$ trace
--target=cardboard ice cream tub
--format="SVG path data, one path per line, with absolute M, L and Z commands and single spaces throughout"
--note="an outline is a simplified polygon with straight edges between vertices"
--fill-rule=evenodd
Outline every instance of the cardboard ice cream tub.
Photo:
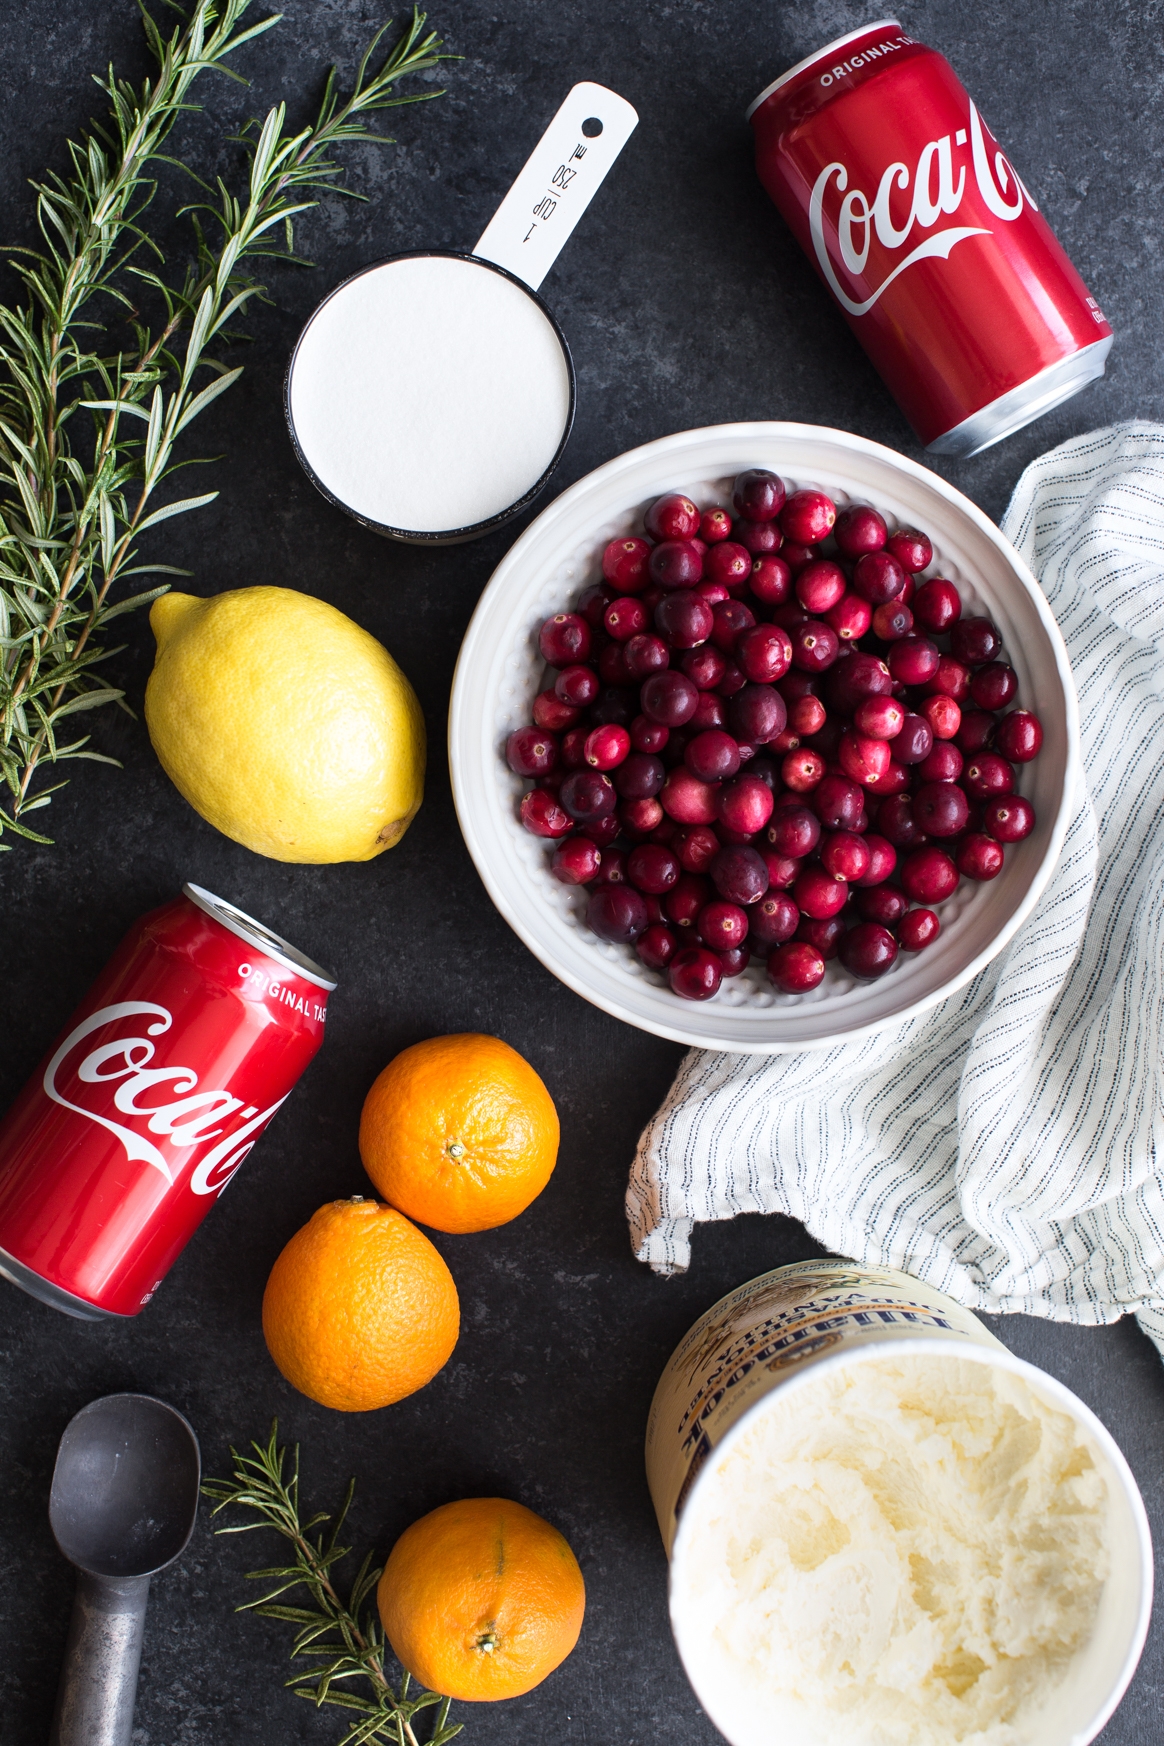
M 1128 1465 L 1101 1421 L 1061 1383 L 1011 1354 L 975 1315 L 943 1294 L 901 1272 L 815 1260 L 775 1269 L 728 1294 L 695 1323 L 663 1371 L 650 1411 L 646 1442 L 647 1476 L 670 1566 L 670 1619 L 685 1671 L 710 1717 L 734 1746 L 1084 1746 L 1108 1721 L 1132 1677 L 1146 1638 L 1152 1599 L 1152 1551 L 1145 1509 Z

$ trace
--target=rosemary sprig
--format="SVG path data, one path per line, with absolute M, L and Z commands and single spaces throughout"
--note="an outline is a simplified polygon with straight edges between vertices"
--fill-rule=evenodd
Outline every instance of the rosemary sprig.
M 213 1516 L 232 1505 L 254 1511 L 259 1519 L 215 1530 L 222 1535 L 271 1528 L 292 1544 L 293 1562 L 247 1573 L 247 1579 L 276 1584 L 264 1595 L 237 1608 L 298 1625 L 291 1656 L 311 1656 L 320 1664 L 294 1675 L 285 1684 L 318 1706 L 333 1704 L 359 1713 L 337 1746 L 360 1746 L 366 1742 L 389 1742 L 396 1746 L 419 1746 L 412 1720 L 423 1710 L 437 1706 L 427 1746 L 444 1746 L 461 1732 L 462 1724 L 448 1724 L 449 1698 L 425 1689 L 412 1696 L 407 1673 L 396 1690 L 384 1674 L 385 1640 L 372 1596 L 382 1571 L 366 1555 L 344 1601 L 332 1582 L 330 1570 L 351 1551 L 336 1544 L 354 1495 L 354 1480 L 349 1483 L 341 1511 L 335 1519 L 323 1511 L 302 1520 L 299 1498 L 299 1449 L 291 1451 L 289 1478 L 284 1478 L 287 1450 L 278 1446 L 276 1420 L 266 1446 L 252 1442 L 253 1456 L 230 1450 L 236 1466 L 230 1480 L 208 1480 L 201 1489 L 216 1502 Z M 279 1598 L 298 1588 L 306 1588 L 311 1605 L 288 1605 Z M 366 1680 L 372 1695 L 336 1689 L 337 1681 Z
M 187 22 L 166 39 L 148 13 L 142 13 L 157 72 L 138 89 L 113 74 L 97 81 L 111 103 L 108 119 L 69 145 L 70 170 L 35 184 L 41 247 L 6 251 L 26 293 L 20 307 L 0 307 L 0 776 L 10 798 L 0 809 L 0 832 L 47 843 L 25 820 L 64 785 L 33 786 L 42 765 L 80 758 L 116 763 L 88 746 L 89 735 L 62 743 L 71 716 L 124 698 L 93 670 L 115 652 L 97 641 L 116 616 L 155 599 L 169 583 L 114 601 L 112 585 L 131 576 L 186 574 L 160 562 L 136 562 L 138 537 L 167 519 L 214 501 L 215 491 L 150 506 L 160 486 L 186 461 L 174 458 L 177 438 L 241 374 L 210 352 L 231 338 L 230 324 L 251 299 L 266 296 L 248 263 L 270 254 L 294 262 L 292 218 L 313 206 L 321 189 L 363 198 L 336 182 L 342 168 L 329 155 L 338 144 L 390 141 L 366 126 L 371 113 L 442 94 L 395 95 L 395 82 L 448 58 L 418 10 L 377 69 L 374 60 L 389 24 L 375 36 L 346 96 L 332 67 L 314 124 L 289 133 L 283 102 L 241 132 L 250 171 L 241 197 L 221 178 L 190 206 L 196 252 L 179 277 L 164 275 L 165 257 L 143 224 L 163 164 L 189 169 L 163 150 L 201 72 L 226 71 L 225 58 L 278 22 L 279 14 L 242 28 L 250 0 L 199 0 Z M 104 299 L 124 310 L 133 342 L 102 352 Z M 152 327 L 137 308 L 140 299 L 161 305 Z M 281 227 L 285 247 L 274 249 L 271 234 Z

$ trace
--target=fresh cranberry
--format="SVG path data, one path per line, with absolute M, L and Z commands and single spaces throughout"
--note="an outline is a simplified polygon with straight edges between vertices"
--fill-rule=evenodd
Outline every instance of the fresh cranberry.
M 621 830 L 621 823 L 616 810 L 594 820 L 578 826 L 579 833 L 592 841 L 605 852 L 616 840 Z
M 703 1000 L 714 998 L 721 984 L 723 968 L 716 954 L 704 948 L 691 946 L 682 948 L 671 961 L 668 972 L 671 990 L 684 999 Z
M 733 539 L 711 546 L 704 560 L 704 574 L 708 580 L 719 583 L 729 590 L 742 587 L 748 584 L 753 569 L 753 555 L 742 545 Z
M 589 722 L 595 726 L 613 722 L 628 727 L 635 714 L 634 697 L 633 691 L 623 686 L 609 685 L 601 691 L 597 700 L 589 710 Z
M 785 787 L 797 793 L 806 793 L 815 790 L 825 776 L 826 764 L 821 754 L 806 746 L 787 752 L 782 762 L 780 772 Z
M 793 577 L 797 576 L 804 567 L 815 560 L 818 555 L 813 545 L 786 539 L 780 548 L 781 556 L 789 567 L 790 573 Z
M 597 846 L 587 839 L 580 836 L 573 836 L 558 842 L 551 859 L 551 871 L 554 877 L 564 884 L 586 884 L 598 877 L 603 855 Z
M 792 887 L 792 897 L 802 912 L 812 918 L 823 919 L 836 915 L 848 898 L 848 887 L 844 881 L 833 877 L 821 866 L 810 863 L 802 868 Z
M 561 804 L 573 819 L 582 824 L 589 823 L 614 811 L 618 795 L 609 776 L 594 770 L 585 769 L 569 773 L 562 785 L 559 797 Z
M 827 774 L 813 791 L 811 804 L 814 811 L 827 830 L 854 830 L 864 810 L 864 796 L 861 787 L 843 775 Z
M 821 617 L 839 602 L 845 594 L 847 585 L 844 573 L 836 563 L 826 559 L 817 559 L 803 568 L 796 579 L 795 588 L 796 598 L 813 618 Z
M 872 620 L 872 613 L 869 604 L 852 592 L 846 594 L 824 614 L 825 622 L 831 626 L 842 643 L 854 643 L 869 631 Z
M 786 673 L 792 661 L 792 644 L 786 632 L 775 624 L 757 624 L 741 632 L 736 641 L 735 657 L 748 679 L 756 683 L 770 683 Z
M 691 542 L 686 540 L 666 540 L 653 547 L 649 562 L 650 579 L 663 590 L 690 589 L 703 578 L 703 557 Z
M 894 739 L 892 749 L 894 757 L 899 762 L 912 765 L 924 761 L 934 743 L 933 730 L 924 716 L 906 711 L 901 731 Z
M 669 729 L 664 725 L 640 715 L 633 718 L 629 725 L 631 740 L 636 751 L 651 754 L 661 753 L 667 745 L 669 737 Z
M 869 853 L 869 862 L 866 872 L 859 878 L 850 880 L 851 884 L 863 888 L 875 886 L 886 880 L 894 871 L 897 861 L 896 849 L 884 836 L 869 832 L 862 839 Z
M 939 936 L 940 930 L 939 918 L 934 911 L 927 908 L 916 908 L 908 911 L 898 926 L 898 939 L 902 949 L 915 953 L 923 949 Z
M 569 729 L 562 738 L 560 748 L 561 763 L 568 769 L 582 768 L 585 764 L 585 744 L 591 730 L 585 726 Z
M 854 713 L 854 726 L 861 735 L 885 741 L 892 741 L 900 736 L 906 719 L 906 712 L 902 704 L 892 697 L 876 696 L 862 700 Z
M 903 793 L 886 798 L 879 806 L 876 817 L 878 832 L 893 846 L 898 849 L 911 848 L 925 842 L 926 838 L 914 815 L 911 799 Z
M 749 925 L 751 941 L 756 951 L 762 953 L 791 939 L 799 922 L 799 911 L 794 901 L 784 893 L 769 891 L 748 912 L 745 919 Z
M 615 724 L 603 724 L 593 729 L 587 737 L 584 750 L 585 763 L 592 768 L 602 771 L 611 770 L 623 762 L 631 751 L 631 743 L 629 734 L 625 727 Z
M 740 518 L 733 523 L 732 538 L 746 548 L 754 557 L 773 554 L 782 549 L 783 537 L 779 527 L 774 523 L 759 523 L 749 522 Z
M 748 683 L 746 676 L 738 665 L 733 659 L 729 658 L 726 663 L 724 672 L 717 688 L 720 695 L 725 698 L 731 698 Z
M 840 943 L 839 954 L 842 965 L 853 975 L 862 979 L 874 979 L 886 973 L 892 966 L 898 955 L 898 943 L 888 929 L 875 921 L 867 920 L 859 923 L 846 932 Z
M 715 832 L 707 825 L 681 826 L 677 831 L 671 845 L 685 871 L 693 873 L 704 873 L 718 853 L 721 846 Z
M 956 659 L 971 667 L 978 667 L 994 661 L 1001 650 L 1002 642 L 1001 636 L 991 621 L 984 617 L 961 618 L 951 627 L 950 636 L 951 650 Z
M 552 689 L 540 693 L 535 697 L 532 712 L 536 726 L 542 729 L 557 732 L 563 731 L 574 725 L 580 715 L 580 710 L 563 702 Z
M 815 734 L 822 729 L 826 720 L 826 712 L 823 704 L 819 698 L 810 695 L 798 699 L 791 707 L 788 717 L 788 728 L 798 736 Z
M 891 676 L 907 686 L 924 685 L 937 672 L 941 656 L 935 644 L 927 638 L 911 636 L 893 644 L 887 654 L 887 662 Z
M 868 871 L 872 858 L 866 842 L 861 836 L 844 830 L 825 835 L 820 847 L 820 860 L 823 867 L 833 878 L 842 880 L 848 883 L 860 880 Z
M 768 975 L 777 989 L 784 993 L 795 994 L 807 992 L 819 985 L 825 974 L 825 961 L 820 952 L 806 941 L 792 941 L 777 947 L 767 960 Z
M 838 656 L 840 645 L 839 639 L 831 626 L 821 620 L 810 619 L 796 626 L 791 633 L 792 663 L 800 670 L 817 673 L 833 665 Z
M 926 629 L 934 633 L 946 632 L 959 618 L 961 613 L 961 600 L 955 585 L 950 581 L 939 578 L 933 578 L 921 583 L 912 602 L 912 609 L 916 620 Z
M 776 684 L 776 689 L 789 705 L 802 698 L 810 696 L 818 697 L 820 693 L 820 677 L 791 668 Z
M 909 785 L 910 780 L 908 768 L 891 757 L 887 766 L 881 775 L 869 775 L 863 784 L 865 789 L 879 798 L 903 792 Z
M 905 587 L 906 574 L 900 563 L 887 551 L 869 551 L 859 558 L 854 566 L 852 584 L 854 592 L 875 607 L 900 595 Z
M 876 655 L 856 650 L 848 658 L 838 662 L 830 669 L 824 684 L 825 700 L 829 707 L 851 715 L 866 696 L 891 694 L 893 682 L 888 666 Z
M 656 607 L 654 616 L 656 628 L 674 650 L 690 649 L 706 641 L 713 626 L 713 609 L 690 589 L 682 589 L 665 596 Z
M 770 522 L 778 516 L 785 502 L 786 493 L 784 484 L 776 474 L 764 469 L 749 469 L 739 474 L 733 483 L 732 502 L 737 516 L 752 523 Z
M 945 838 L 956 836 L 966 828 L 969 810 L 966 795 L 956 783 L 945 781 L 925 782 L 914 794 L 912 803 L 914 816 L 925 833 L 930 837 Z
M 587 922 L 592 931 L 601 938 L 619 944 L 633 943 L 643 932 L 648 924 L 646 906 L 640 893 L 627 884 L 600 884 L 593 891 L 587 907 Z
M 661 791 L 665 778 L 665 769 L 659 756 L 632 751 L 616 768 L 612 780 L 619 795 L 626 800 L 654 799 Z
M 995 744 L 1002 755 L 1012 762 L 1028 762 L 1038 754 L 1043 742 L 1043 730 L 1037 717 L 1027 710 L 1019 709 L 1010 713 L 999 722 L 995 734 Z
M 888 536 L 886 547 L 908 573 L 915 574 L 920 573 L 932 562 L 933 554 L 931 542 L 926 535 L 910 528 L 901 528 Z
M 616 814 L 622 831 L 634 842 L 642 842 L 649 838 L 654 839 L 654 833 L 665 817 L 659 802 L 651 797 L 634 800 L 624 800 L 619 803 Z
M 716 952 L 724 977 L 732 977 L 740 974 L 747 968 L 751 955 L 750 948 L 746 942 L 742 946 L 727 950 L 721 950 Z
M 604 616 L 604 629 L 618 643 L 624 643 L 646 631 L 649 622 L 647 611 L 641 600 L 632 596 L 623 596 L 615 599 L 607 606 Z
M 710 581 L 705 579 L 696 585 L 694 592 L 710 606 L 714 607 L 730 598 L 730 591 L 723 583 Z
M 1014 785 L 1014 772 L 1010 764 L 996 753 L 984 751 L 974 755 L 967 761 L 961 781 L 968 795 L 975 800 L 985 800 L 1012 792 Z
M 767 828 L 766 841 L 780 854 L 797 859 L 810 855 L 821 839 L 821 824 L 815 813 L 801 803 L 779 807 L 774 811 Z
M 970 833 L 963 837 L 957 848 L 955 858 L 958 871 L 969 879 L 982 882 L 994 879 L 1003 870 L 1004 850 L 997 840 L 984 834 Z
M 573 821 L 556 796 L 545 789 L 535 788 L 524 795 L 520 807 L 520 816 L 522 825 L 534 835 L 554 839 L 568 836 L 574 829 Z
M 682 873 L 678 858 L 668 846 L 652 843 L 643 843 L 632 850 L 627 860 L 626 873 L 627 881 L 644 894 L 662 895 L 675 885 Z
M 585 619 L 592 632 L 600 634 L 603 630 L 603 619 L 606 607 L 619 591 L 615 589 L 608 583 L 604 582 L 586 589 L 579 598 L 577 605 L 577 613 Z M 650 552 L 646 542 L 642 542 L 645 550 Z M 620 592 L 632 592 L 628 588 Z
M 688 725 L 691 735 L 712 729 L 722 729 L 726 726 L 727 712 L 723 699 L 712 691 L 699 691 L 696 708 Z
M 755 556 L 749 580 L 749 588 L 754 598 L 766 606 L 779 606 L 789 601 L 792 584 L 792 573 L 788 564 L 783 558 L 769 553 L 763 553 Z
M 841 737 L 838 752 L 839 762 L 845 774 L 854 781 L 863 785 L 876 781 L 885 774 L 891 761 L 890 745 L 883 740 L 865 736 L 850 730 L 845 730 Z
M 964 761 L 961 753 L 953 741 L 937 741 L 930 753 L 917 767 L 917 780 L 922 783 L 944 783 L 957 782 L 961 775 Z
M 697 929 L 704 943 L 709 949 L 719 952 L 732 950 L 743 945 L 749 930 L 749 918 L 744 909 L 737 905 L 723 900 L 714 900 L 701 911 L 697 919 Z
M 768 889 L 768 875 L 766 863 L 761 855 L 749 845 L 724 846 L 711 863 L 710 875 L 720 896 L 728 902 L 748 906 L 758 901 Z
M 506 756 L 510 769 L 521 777 L 539 777 L 547 774 L 557 766 L 559 755 L 559 743 L 552 734 L 536 727 L 526 726 L 514 730 L 507 739 Z
M 893 643 L 912 636 L 914 629 L 913 614 L 900 597 L 877 606 L 872 616 L 872 627 L 874 635 L 884 642 Z
M 753 835 L 764 828 L 770 818 L 774 805 L 772 791 L 759 777 L 749 774 L 742 774 L 727 782 L 718 790 L 716 795 L 717 815 L 721 823 L 733 831 Z
M 574 709 L 582 709 L 594 703 L 600 690 L 599 676 L 590 666 L 575 665 L 564 668 L 558 673 L 554 686 L 554 692 L 559 701 Z
M 728 723 L 737 739 L 765 745 L 783 731 L 787 723 L 787 707 L 782 695 L 771 686 L 752 683 L 746 685 L 730 699 L 728 706 Z
M 957 733 L 962 720 L 960 706 L 949 696 L 941 694 L 924 697 L 919 706 L 919 711 L 928 722 L 936 739 L 952 739 Z
M 768 871 L 770 889 L 785 891 L 790 888 L 800 870 L 800 861 L 778 852 L 774 849 L 761 843 L 759 850 Z
M 714 890 L 709 878 L 685 872 L 662 900 L 664 912 L 670 922 L 681 930 L 695 932 L 695 924 L 699 913 L 714 896 Z
M 956 742 L 960 750 L 967 756 L 973 756 L 985 750 L 994 737 L 997 724 L 996 719 L 991 713 L 973 709 L 962 716 L 956 736 Z
M 881 550 L 886 544 L 888 533 L 885 521 L 875 509 L 865 505 L 852 505 L 838 513 L 833 531 L 837 546 L 845 558 L 856 559 L 866 553 Z
M 900 875 L 902 884 L 907 894 L 913 901 L 927 905 L 944 900 L 956 889 L 959 876 L 955 863 L 945 851 L 932 844 L 912 851 L 902 863 Z
M 1033 830 L 1035 822 L 1035 811 L 1029 800 L 1018 794 L 1009 794 L 988 800 L 983 808 L 982 828 L 1001 843 L 1011 843 L 1023 840 Z
M 603 576 L 623 594 L 639 594 L 648 584 L 648 565 L 651 549 L 649 542 L 636 536 L 609 542 L 604 551 L 602 561 Z
M 752 612 L 743 601 L 730 600 L 713 607 L 713 620 L 710 639 L 714 646 L 726 655 L 733 654 L 736 640 L 743 631 L 752 627 L 756 621 Z
M 908 900 L 898 887 L 884 884 L 875 887 L 859 890 L 855 896 L 855 906 L 862 921 L 878 924 L 885 928 L 891 928 L 897 925 L 908 909 Z
M 699 696 L 698 688 L 685 675 L 671 670 L 652 674 L 642 685 L 640 699 L 642 711 L 648 718 L 669 727 L 680 727 L 694 715 Z
M 635 949 L 641 961 L 649 968 L 655 970 L 666 969 L 679 947 L 679 940 L 675 933 L 663 924 L 655 923 L 648 926 L 636 942 Z
M 717 816 L 715 790 L 708 784 L 700 780 L 683 766 L 670 771 L 660 792 L 659 798 L 665 812 L 679 824 L 711 824 Z
M 623 658 L 628 674 L 633 681 L 640 682 L 655 672 L 664 670 L 670 665 L 670 651 L 663 638 L 648 632 L 634 636 L 622 647 Z
M 815 545 L 825 538 L 833 528 L 837 514 L 835 505 L 823 491 L 809 488 L 796 491 L 787 498 L 779 514 L 780 527 L 785 539 L 803 545 Z
M 939 658 L 935 671 L 922 687 L 924 695 L 947 695 L 961 706 L 969 697 L 971 673 L 970 669 L 950 655 L 942 654 Z
M 702 691 L 715 689 L 719 684 L 727 665 L 727 660 L 720 650 L 706 642 L 698 647 L 686 650 L 679 663 L 681 671 Z
M 623 847 L 607 847 L 603 852 L 599 883 L 606 885 L 626 883 L 626 867 L 629 853 Z
M 721 507 L 716 507 L 703 513 L 700 523 L 699 536 L 706 544 L 711 545 L 726 540 L 730 537 L 732 526 L 731 518 L 726 510 Z
M 741 766 L 738 744 L 731 735 L 721 730 L 714 729 L 696 735 L 687 745 L 684 755 L 685 766 L 701 781 L 707 783 L 716 782 L 735 775 Z
M 686 494 L 672 493 L 655 500 L 647 511 L 643 520 L 647 534 L 657 541 L 686 541 L 700 533 L 701 515 L 693 501 Z
M 586 662 L 590 654 L 592 638 L 591 626 L 577 613 L 558 613 L 542 625 L 539 635 L 539 648 L 544 659 L 554 667 L 561 668 L 574 664 Z
M 794 937 L 796 941 L 808 943 L 817 950 L 826 962 L 836 958 L 838 947 L 846 926 L 844 917 L 840 914 L 826 918 L 817 918 L 801 915 Z

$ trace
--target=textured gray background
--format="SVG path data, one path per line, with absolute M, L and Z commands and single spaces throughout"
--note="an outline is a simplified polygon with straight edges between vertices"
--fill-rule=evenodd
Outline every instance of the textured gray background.
M 673 1345 L 704 1306 L 758 1270 L 818 1252 L 797 1225 L 758 1217 L 699 1231 L 688 1276 L 660 1283 L 630 1257 L 620 1201 L 634 1138 L 667 1087 L 679 1050 L 615 1023 L 556 984 L 494 913 L 461 844 L 449 796 L 442 727 L 456 649 L 478 594 L 516 529 L 461 550 L 427 555 L 383 544 L 325 505 L 298 469 L 280 423 L 280 375 L 298 327 L 323 291 L 368 260 L 412 245 L 470 246 L 569 84 L 583 76 L 615 85 L 639 109 L 641 126 L 545 288 L 572 346 L 579 377 L 579 418 L 558 479 L 562 487 L 622 449 L 687 426 L 774 416 L 843 426 L 917 456 L 915 441 L 754 180 L 742 108 L 790 61 L 878 14 L 858 4 L 592 0 L 462 0 L 432 14 L 458 54 L 440 102 L 400 113 L 395 147 L 350 152 L 350 180 L 372 204 L 327 201 L 300 231 L 317 272 L 277 271 L 274 307 L 255 316 L 245 375 L 198 441 L 230 458 L 212 475 L 223 495 L 199 520 L 167 524 L 164 557 L 193 567 L 198 593 L 265 581 L 320 593 L 385 641 L 419 688 L 433 743 L 426 804 L 400 848 L 368 865 L 313 869 L 266 862 L 214 834 L 161 776 L 140 723 L 109 714 L 95 731 L 125 769 L 84 768 L 49 810 L 59 846 L 0 858 L 4 1018 L 0 1104 L 11 1098 L 129 924 L 191 877 L 260 916 L 340 974 L 327 1043 L 299 1092 L 140 1320 L 115 1329 L 74 1324 L 3 1286 L 0 1373 L 0 1734 L 5 1746 L 36 1746 L 46 1738 L 72 1583 L 47 1531 L 46 1502 L 56 1442 L 69 1416 L 95 1394 L 128 1387 L 158 1392 L 190 1414 L 210 1473 L 223 1472 L 229 1443 L 264 1434 L 273 1414 L 303 1446 L 307 1494 L 329 1504 L 356 1475 L 355 1541 L 384 1548 L 420 1513 L 463 1493 L 509 1492 L 558 1522 L 582 1559 L 590 1601 L 580 1649 L 541 1689 L 512 1705 L 460 1710 L 468 1741 L 708 1744 L 717 1737 L 689 1693 L 666 1630 L 665 1568 L 641 1470 L 641 1437 L 653 1382 Z M 553 1184 L 520 1222 L 492 1234 L 437 1239 L 460 1285 L 465 1327 L 453 1361 L 424 1393 L 386 1412 L 350 1418 L 320 1410 L 285 1386 L 267 1358 L 258 1323 L 268 1267 L 289 1235 L 326 1199 L 366 1189 L 355 1144 L 360 1101 L 379 1067 L 415 1038 L 469 1027 L 498 1032 L 536 1063 L 562 1111 L 564 1146 Z M 1159 3 L 934 0 L 899 10 L 906 29 L 949 54 L 1108 314 L 1118 335 L 1106 381 L 980 459 L 938 468 L 997 518 L 1024 463 L 1062 438 L 1120 417 L 1164 417 L 1160 273 L 1164 64 Z M 215 1542 L 204 1516 L 188 1552 L 153 1593 L 137 1714 L 136 1746 L 270 1746 L 337 1739 L 340 1712 L 318 1714 L 282 1691 L 288 1628 L 233 1615 L 243 1571 L 275 1554 L 268 1540 Z M 60 160 L 61 142 L 96 106 L 88 74 L 110 58 L 137 76 L 146 68 L 131 0 L 4 0 L 0 176 L 7 240 L 28 234 L 27 177 Z M 1132 1322 L 1092 1331 L 1014 1318 L 997 1325 L 1011 1347 L 1060 1376 L 1099 1412 L 1125 1448 L 1164 1539 L 1164 1373 Z M 331 58 L 350 65 L 382 15 L 372 0 L 289 0 L 285 22 L 239 61 L 254 87 L 210 83 L 181 138 L 204 166 L 238 167 L 222 133 L 282 94 L 303 115 Z M 1102 1738 L 1111 1746 L 1161 1741 L 1164 1633 L 1157 1625 L 1130 1694 Z M 127 622 L 128 647 L 111 668 L 139 706 L 153 646 L 145 622 Z M 399 335 L 401 368 L 425 368 Z

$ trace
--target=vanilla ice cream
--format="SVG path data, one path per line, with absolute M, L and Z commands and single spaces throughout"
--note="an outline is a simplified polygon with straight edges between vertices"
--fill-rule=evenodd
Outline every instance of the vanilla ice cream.
M 672 1616 L 680 1652 L 700 1696 L 730 1740 L 759 1746 L 1036 1746 L 1040 1717 L 1092 1635 L 1108 1572 L 1108 1490 L 1102 1458 L 1078 1422 L 1011 1370 L 979 1359 L 901 1354 L 851 1363 L 772 1394 L 719 1455 L 712 1452 L 682 1515 L 672 1574 Z

